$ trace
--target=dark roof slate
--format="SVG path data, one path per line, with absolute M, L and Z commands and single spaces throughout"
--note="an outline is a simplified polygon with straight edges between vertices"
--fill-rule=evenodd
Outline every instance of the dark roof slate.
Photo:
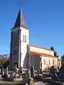
M 14 28 L 17 27 L 21 26 L 25 28 L 26 28 L 26 26 L 24 20 L 22 13 L 22 11 L 20 9 L 15 23 Z

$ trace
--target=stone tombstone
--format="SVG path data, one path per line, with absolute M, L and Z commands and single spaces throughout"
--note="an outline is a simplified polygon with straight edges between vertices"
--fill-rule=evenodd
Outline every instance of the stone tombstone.
M 29 68 L 28 70 L 29 80 L 31 77 L 31 72 Z
M 11 71 L 10 74 L 10 81 L 13 81 L 13 71 Z
M 34 77 L 34 66 L 31 66 L 31 77 Z
M 5 70 L 4 68 L 4 72 L 8 75 L 8 66 Z
M 10 75 L 10 77 L 13 77 L 13 72 L 11 70 Z
M 0 69 L 0 75 L 1 73 L 1 67 Z
M 6 73 L 8 76 L 8 66 L 6 69 Z
M 59 79 L 58 78 L 56 68 L 55 70 L 54 66 L 51 66 L 50 71 L 49 69 L 49 74 L 52 75 L 52 79 L 55 80 Z
M 0 75 L 0 81 L 1 79 L 1 73 Z
M 4 69 L 2 67 L 1 72 L 3 76 L 4 74 Z
M 40 70 L 40 74 L 42 74 L 43 73 L 41 68 Z
M 62 80 L 64 80 L 64 66 L 63 66 L 59 69 L 59 73 L 58 78 Z

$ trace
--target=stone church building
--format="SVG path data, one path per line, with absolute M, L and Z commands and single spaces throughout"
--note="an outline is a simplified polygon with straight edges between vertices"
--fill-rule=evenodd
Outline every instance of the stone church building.
M 57 67 L 58 63 L 58 58 L 54 56 L 54 51 L 50 50 L 50 49 L 37 46 L 36 46 L 29 44 L 29 30 L 26 26 L 23 16 L 21 11 L 20 9 L 15 23 L 13 28 L 11 30 L 11 36 L 10 51 L 10 66 L 13 70 L 15 67 L 15 66 L 19 68 L 22 67 L 26 68 L 30 68 L 32 64 L 36 70 L 37 69 L 41 68 L 42 70 L 46 70 L 44 69 L 48 68 L 53 65 Z

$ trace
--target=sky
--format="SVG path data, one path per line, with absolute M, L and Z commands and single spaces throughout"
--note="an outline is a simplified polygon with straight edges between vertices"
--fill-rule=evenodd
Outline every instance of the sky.
M 38 46 L 44 47 L 46 48 L 50 48 L 52 45 L 60 57 L 64 54 L 64 0 L 0 0 L 0 54 L 10 54 L 10 38 L 11 30 L 15 23 L 16 19 L 19 9 L 22 9 L 22 11 L 26 25 L 29 30 L 30 40 L 30 44 L 32 44 Z

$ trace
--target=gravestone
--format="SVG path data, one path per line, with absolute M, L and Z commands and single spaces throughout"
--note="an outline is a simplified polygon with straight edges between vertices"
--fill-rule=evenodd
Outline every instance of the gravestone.
M 8 66 L 6 69 L 6 73 L 8 76 Z
M 62 66 L 59 71 L 58 79 L 59 77 L 59 79 L 64 81 L 64 66 Z
M 0 81 L 2 77 L 1 78 L 1 73 L 0 76 Z
M 34 66 L 31 66 L 31 77 L 34 77 Z
M 29 78 L 31 78 L 31 72 L 29 68 L 28 71 Z
M 55 66 L 51 66 L 50 70 L 49 71 L 50 76 L 51 75 L 53 80 L 57 80 L 58 78 L 57 72 L 55 68 L 53 67 Z
M 11 71 L 10 74 L 10 81 L 11 81 L 15 80 L 13 78 L 13 71 Z

